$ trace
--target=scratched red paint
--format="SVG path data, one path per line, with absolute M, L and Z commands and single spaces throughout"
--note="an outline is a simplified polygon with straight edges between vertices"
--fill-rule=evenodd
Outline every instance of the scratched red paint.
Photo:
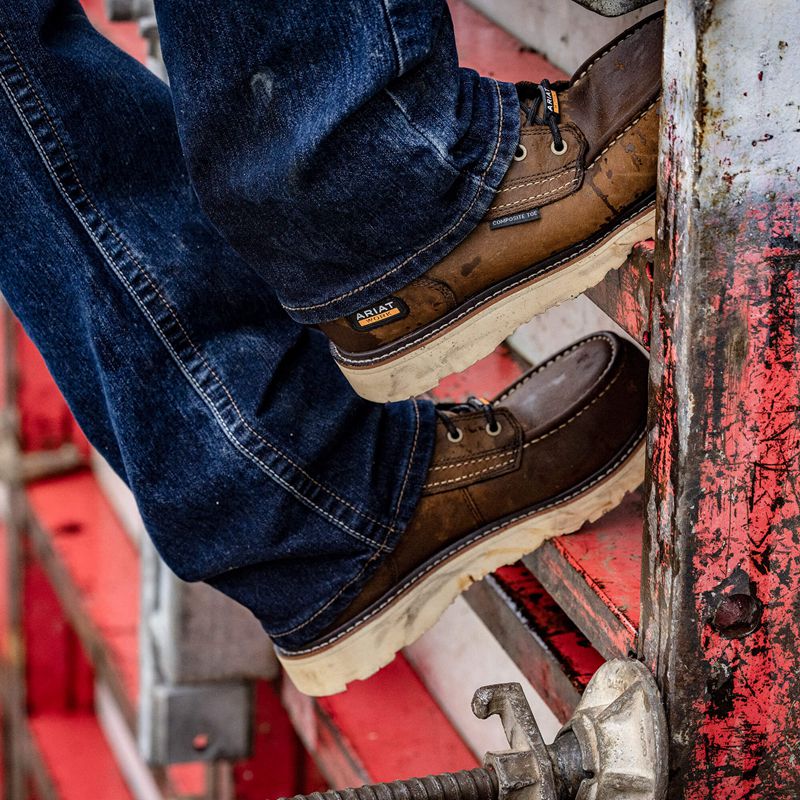
M 642 513 L 641 496 L 637 493 L 627 496 L 621 505 L 594 523 L 588 524 L 578 533 L 554 540 L 553 544 L 593 588 L 595 592 L 619 619 L 622 626 L 635 635 L 639 623 L 642 532 Z
M 719 302 L 720 314 L 740 316 L 746 344 L 738 380 L 719 396 L 713 372 L 707 377 L 709 427 L 704 449 L 710 454 L 702 472 L 696 531 L 698 545 L 695 556 L 697 593 L 711 592 L 738 568 L 747 574 L 764 606 L 761 628 L 743 639 L 726 640 L 705 624 L 699 632 L 707 663 L 728 665 L 733 682 L 722 709 L 714 707 L 714 697 L 697 698 L 694 710 L 704 716 L 695 747 L 695 760 L 711 762 L 716 800 L 775 796 L 774 791 L 800 787 L 800 710 L 797 677 L 800 634 L 797 604 L 800 593 L 800 486 L 797 479 L 800 464 L 800 365 L 798 358 L 800 203 L 793 200 L 765 203 L 748 211 L 737 236 L 735 263 L 727 298 Z M 763 786 L 759 768 L 766 754 L 781 770 L 769 774 L 769 786 Z M 689 786 L 688 798 L 708 798 L 705 775 Z M 769 236 L 767 246 L 758 244 Z

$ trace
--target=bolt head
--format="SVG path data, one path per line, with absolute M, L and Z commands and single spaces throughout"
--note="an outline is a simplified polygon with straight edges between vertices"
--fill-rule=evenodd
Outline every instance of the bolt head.
M 760 625 L 763 608 L 763 605 L 758 598 L 748 594 L 731 594 L 721 598 L 714 612 L 711 622 L 712 626 L 718 633 L 726 638 L 732 639 L 743 638 L 756 630 Z

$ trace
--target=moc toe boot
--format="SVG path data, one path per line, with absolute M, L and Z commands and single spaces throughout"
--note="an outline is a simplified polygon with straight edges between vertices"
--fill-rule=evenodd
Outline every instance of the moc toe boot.
M 610 333 L 598 333 L 582 340 L 527 373 L 491 402 L 472 398 L 462 405 L 439 404 L 434 454 L 421 499 L 413 518 L 390 554 L 384 557 L 358 594 L 324 635 L 294 651 L 278 648 L 278 657 L 298 688 L 309 695 L 325 695 L 344 690 L 348 682 L 370 676 L 433 625 L 458 594 L 490 572 L 533 551 L 548 538 L 577 530 L 613 508 L 643 481 L 647 400 L 647 359 L 634 345 Z
M 399 291 L 349 316 L 319 326 L 330 338 L 332 354 L 355 390 L 365 398 L 379 402 L 403 399 L 429 390 L 448 374 L 462 370 L 492 351 L 507 335 L 536 315 L 592 287 L 624 262 L 633 244 L 654 235 L 656 173 L 663 17 L 656 14 L 631 28 L 586 62 L 569 82 L 517 85 L 521 108 L 521 137 L 514 159 L 487 214 L 472 233 L 437 265 Z

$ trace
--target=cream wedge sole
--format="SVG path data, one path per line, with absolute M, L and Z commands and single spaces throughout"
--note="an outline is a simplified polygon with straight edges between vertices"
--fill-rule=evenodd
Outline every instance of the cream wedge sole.
M 575 496 L 556 505 L 507 522 L 431 569 L 361 621 L 328 644 L 302 652 L 289 654 L 278 651 L 278 657 L 287 673 L 299 690 L 311 696 L 324 696 L 343 691 L 349 682 L 368 677 L 390 662 L 398 651 L 414 641 L 433 625 L 455 598 L 472 584 L 502 566 L 513 563 L 534 550 L 549 538 L 576 531 L 586 523 L 594 521 L 618 505 L 626 493 L 635 490 L 643 481 L 646 443 L 642 437 L 608 474 Z

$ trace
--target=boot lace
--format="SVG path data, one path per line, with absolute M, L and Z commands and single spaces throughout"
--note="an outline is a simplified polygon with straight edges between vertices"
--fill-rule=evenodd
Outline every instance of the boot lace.
M 456 404 L 448 403 L 438 404 L 436 408 L 437 415 L 447 430 L 448 439 L 452 442 L 459 442 L 463 437 L 463 431 L 459 428 L 454 419 L 460 414 L 481 411 L 486 419 L 486 432 L 491 436 L 497 436 L 502 430 L 501 423 L 497 420 L 492 402 L 474 396 L 470 396 L 465 402 Z
M 544 79 L 538 83 L 522 82 L 517 85 L 521 106 L 527 125 L 546 125 L 550 130 L 553 140 L 551 147 L 554 153 L 560 155 L 566 151 L 566 143 L 561 134 L 558 126 L 560 115 L 557 110 L 557 96 L 549 80 Z

